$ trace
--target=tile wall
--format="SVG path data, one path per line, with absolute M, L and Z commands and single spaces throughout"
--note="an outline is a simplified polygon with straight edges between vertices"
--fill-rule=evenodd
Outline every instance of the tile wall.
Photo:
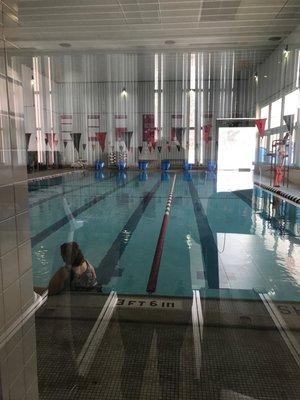
M 38 399 L 37 372 L 35 342 L 35 332 L 34 317 L 29 318 L 24 324 L 24 316 L 34 301 L 31 261 L 31 249 L 29 225 L 26 157 L 22 93 L 22 84 L 19 78 L 19 66 L 15 64 L 13 54 L 15 50 L 13 45 L 4 41 L 4 35 L 0 40 L 1 51 L 0 60 L 0 396 L 1 400 Z M 0 1 L 2 22 L 5 24 L 13 14 L 17 17 L 17 11 L 14 7 L 14 2 L 5 2 Z

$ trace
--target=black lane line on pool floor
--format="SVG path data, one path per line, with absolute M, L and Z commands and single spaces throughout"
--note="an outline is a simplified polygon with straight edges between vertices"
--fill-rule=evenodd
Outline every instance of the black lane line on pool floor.
M 194 211 L 198 229 L 199 237 L 203 255 L 205 275 L 208 284 L 208 288 L 213 289 L 219 289 L 219 277 L 218 254 L 218 249 L 214 237 L 213 233 L 209 225 L 207 217 L 203 208 L 197 191 L 192 181 L 188 181 L 189 189 L 193 203 Z
M 50 200 L 52 200 L 58 197 L 62 197 L 65 195 L 81 189 L 84 188 L 95 185 L 98 183 L 94 181 L 93 182 L 81 186 L 77 186 L 77 187 L 61 193 L 54 194 L 54 195 L 47 198 L 36 201 L 33 203 L 29 204 L 29 208 L 32 208 L 44 203 Z M 116 174 L 112 175 L 100 182 L 104 182 L 109 180 L 116 176 Z
M 36 245 L 53 233 L 69 222 L 71 218 L 75 218 L 82 213 L 94 205 L 103 200 L 108 196 L 120 189 L 124 187 L 131 182 L 137 179 L 137 176 L 136 176 L 121 186 L 118 186 L 111 190 L 100 195 L 97 195 L 91 200 L 87 203 L 73 211 L 72 210 L 72 214 L 65 216 L 40 232 L 31 238 L 32 247 Z
M 161 181 L 159 180 L 154 186 L 142 199 L 142 200 L 129 219 L 118 234 L 110 248 L 96 269 L 97 277 L 100 283 L 105 285 L 108 284 L 111 279 L 114 275 L 117 265 L 129 242 L 130 238 L 126 241 L 124 241 L 124 232 L 129 231 L 131 237 L 139 222 L 146 208 L 154 196 L 160 185 Z

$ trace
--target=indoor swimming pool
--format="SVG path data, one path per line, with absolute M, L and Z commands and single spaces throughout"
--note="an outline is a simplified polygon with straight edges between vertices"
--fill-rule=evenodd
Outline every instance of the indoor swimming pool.
M 272 299 L 282 301 L 300 301 L 300 208 L 278 198 L 252 184 L 252 178 L 247 172 L 217 174 L 200 171 L 182 172 L 147 172 L 129 171 L 122 173 L 115 171 L 93 172 L 79 172 L 69 175 L 29 183 L 30 194 L 29 199 L 34 283 L 35 287 L 47 287 L 49 280 L 62 264 L 60 245 L 65 242 L 76 241 L 82 249 L 85 257 L 95 268 L 104 293 L 108 293 L 113 290 L 120 294 L 147 295 L 147 284 L 162 222 L 173 179 L 176 173 L 173 199 L 163 249 L 156 288 L 152 296 L 167 296 L 192 297 L 195 289 L 200 290 L 202 297 L 214 297 L 254 299 L 261 293 L 268 294 Z

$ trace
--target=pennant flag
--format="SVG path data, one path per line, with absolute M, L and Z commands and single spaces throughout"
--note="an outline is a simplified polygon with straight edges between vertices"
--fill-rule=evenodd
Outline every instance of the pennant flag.
M 207 124 L 205 125 L 204 125 L 203 129 L 204 133 L 207 133 L 209 135 L 211 131 L 212 126 L 211 124 Z
M 59 142 L 58 136 L 55 132 L 53 135 L 53 142 L 56 148 L 56 146 L 57 146 Z
M 63 142 L 64 146 L 65 149 L 68 143 L 67 139 L 66 141 L 65 139 Z
M 176 134 L 178 142 L 179 142 L 180 146 L 182 146 L 183 138 L 183 133 L 184 135 L 183 129 L 179 129 L 181 130 L 177 130 Z
M 206 143 L 208 143 L 211 138 L 210 139 L 210 134 L 212 126 L 211 124 L 207 124 L 203 126 L 203 138 Z
M 92 150 L 94 151 L 96 146 L 97 145 L 93 143 L 92 146 Z
M 84 151 L 86 148 L 86 144 L 84 143 L 82 145 Z
M 139 153 L 143 152 L 142 151 L 142 146 L 138 146 Z
M 104 150 L 105 148 L 106 135 L 106 132 L 97 132 L 96 135 L 96 137 L 99 143 L 103 153 Z
M 132 131 L 128 131 L 126 132 L 125 132 L 124 136 L 125 144 L 128 150 L 130 149 L 130 146 L 133 133 Z
M 157 148 L 160 154 L 162 147 L 163 146 L 157 146 Z
M 25 133 L 26 145 L 26 150 L 28 150 L 29 146 L 30 139 L 31 135 L 31 133 Z
M 294 116 L 292 113 L 291 115 L 287 115 L 283 116 L 283 119 L 286 125 L 289 132 L 292 133 L 294 128 Z
M 45 133 L 46 137 L 45 141 L 46 145 L 49 143 L 50 148 L 53 149 L 53 137 L 51 133 Z
M 180 151 L 180 147 L 181 149 L 180 145 L 177 145 L 177 150 Z
M 258 129 L 260 136 L 263 136 L 265 131 L 265 127 L 267 119 L 268 118 L 263 118 L 261 119 L 257 119 L 256 118 L 255 123 Z
M 81 136 L 81 133 L 71 133 L 71 136 L 73 140 L 74 146 L 76 149 L 79 154 L 79 148 Z

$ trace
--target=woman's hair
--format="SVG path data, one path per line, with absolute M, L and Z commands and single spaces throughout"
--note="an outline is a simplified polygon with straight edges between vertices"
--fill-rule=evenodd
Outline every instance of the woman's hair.
M 64 261 L 67 266 L 77 267 L 77 266 L 81 265 L 84 260 L 84 257 L 80 249 L 78 244 L 75 242 L 68 242 L 70 243 L 65 243 L 61 245 L 61 255 Z

